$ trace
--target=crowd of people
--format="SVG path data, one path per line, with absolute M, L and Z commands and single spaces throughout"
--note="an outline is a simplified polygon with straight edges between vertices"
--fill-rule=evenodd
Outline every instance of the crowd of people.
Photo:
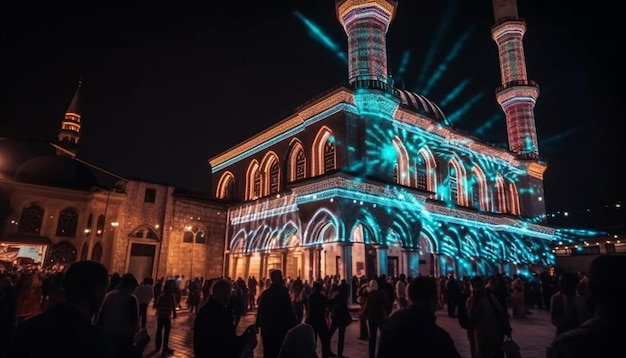
M 144 347 L 138 338 L 145 332 L 150 304 L 155 309 L 157 330 L 146 334 L 153 337 L 156 349 L 167 355 L 174 352 L 169 345 L 171 322 L 182 308 L 194 316 L 193 349 L 196 357 L 252 357 L 260 334 L 264 358 L 318 357 L 317 346 L 321 346 L 321 358 L 344 357 L 346 326 L 359 324 L 359 339 L 367 340 L 369 358 L 399 357 L 417 355 L 427 357 L 460 357 L 450 334 L 436 324 L 436 310 L 445 310 L 466 331 L 472 358 L 504 357 L 502 343 L 512 336 L 511 319 L 523 319 L 531 314 L 530 307 L 549 310 L 555 333 L 553 344 L 546 350 L 547 357 L 622 357 L 626 343 L 626 312 L 624 302 L 626 295 L 626 255 L 606 255 L 595 259 L 587 274 L 564 272 L 556 275 L 469 277 L 458 279 L 451 274 L 441 278 L 400 276 L 353 277 L 350 282 L 337 276 L 330 276 L 310 282 L 299 278 L 283 277 L 281 270 L 273 270 L 268 278 L 198 278 L 186 280 L 183 275 L 160 279 L 144 278 L 140 282 L 131 274 L 110 274 L 103 265 L 90 261 L 77 262 L 68 267 L 42 272 L 4 272 L 0 279 L 0 357 L 25 357 L 52 353 L 68 357 L 142 357 Z M 256 310 L 256 321 L 237 334 L 241 317 Z M 23 288 L 39 280 L 40 286 L 27 297 Z M 330 341 L 337 332 L 337 345 L 333 348 Z M 354 319 L 349 310 L 354 307 L 359 307 Z

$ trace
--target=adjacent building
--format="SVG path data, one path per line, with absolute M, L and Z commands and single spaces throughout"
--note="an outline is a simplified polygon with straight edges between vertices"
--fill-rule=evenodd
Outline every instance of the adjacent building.
M 216 277 L 222 275 L 226 211 L 224 205 L 211 199 L 205 194 L 143 180 L 133 180 L 120 177 L 82 161 L 77 156 L 81 125 L 79 104 L 80 84 L 62 121 L 57 141 L 51 143 L 3 138 L 0 142 L 0 155 L 4 159 L 0 171 L 0 269 L 42 269 L 65 266 L 80 260 L 91 260 L 103 263 L 111 272 L 132 273 L 140 280 L 146 277 L 169 277 L 177 275 L 187 277 Z M 98 182 L 97 171 L 112 178 L 114 185 L 104 186 Z

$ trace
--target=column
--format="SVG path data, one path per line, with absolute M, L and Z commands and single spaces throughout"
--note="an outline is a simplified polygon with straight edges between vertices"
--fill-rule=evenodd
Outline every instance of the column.
M 379 276 L 384 274 L 387 275 L 388 268 L 387 265 L 387 249 L 389 249 L 385 246 L 381 246 L 377 248 L 378 262 L 378 274 Z
M 341 272 L 342 278 L 346 279 L 346 282 L 351 285 L 351 280 L 353 275 L 352 270 L 352 244 L 346 243 L 342 243 L 338 245 L 340 245 L 343 265 L 343 272 Z
M 420 272 L 420 262 L 419 251 L 411 249 L 403 249 L 403 255 L 405 258 L 406 265 L 402 268 L 407 277 L 417 277 Z M 430 268 L 425 267 L 425 270 L 428 270 Z
M 306 255 L 305 265 L 307 272 L 307 278 L 310 283 L 312 283 L 314 279 L 314 254 L 315 248 L 313 247 L 308 247 L 306 253 L 305 257 Z
M 242 277 L 247 283 L 247 279 L 250 275 L 250 269 L 251 255 L 252 254 L 248 253 L 244 256 L 244 262 L 243 277 Z

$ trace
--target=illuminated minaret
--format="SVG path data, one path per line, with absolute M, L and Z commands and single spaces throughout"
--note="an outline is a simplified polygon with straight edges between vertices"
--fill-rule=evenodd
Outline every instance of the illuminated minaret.
M 539 88 L 536 82 L 527 79 L 527 75 L 523 44 L 523 39 L 526 29 L 525 21 L 518 17 L 516 0 L 493 0 L 493 5 L 495 24 L 492 30 L 492 36 L 498 47 L 502 85 L 496 91 L 496 97 L 506 116 L 509 146 L 510 150 L 515 153 L 521 158 L 528 159 L 537 159 L 539 155 L 534 115 L 534 107 L 539 94 Z
M 64 154 L 74 156 L 76 156 L 78 146 L 78 142 L 80 138 L 81 121 L 80 108 L 79 109 L 80 91 L 82 81 L 79 81 L 76 91 L 65 114 L 65 116 L 61 124 L 61 128 L 58 135 L 59 145 L 66 151 L 57 150 L 57 154 Z
M 342 25 L 348 37 L 348 49 L 349 83 L 357 88 L 371 88 L 386 89 L 388 78 L 386 46 L 386 34 L 390 23 L 394 17 L 397 3 L 391 0 L 337 0 L 336 5 L 337 18 Z

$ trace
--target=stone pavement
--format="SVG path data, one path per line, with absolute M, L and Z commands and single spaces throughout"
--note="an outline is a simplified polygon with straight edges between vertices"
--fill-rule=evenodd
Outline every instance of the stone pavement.
M 520 345 L 523 358 L 545 358 L 545 351 L 555 334 L 555 328 L 551 325 L 549 315 L 545 310 L 532 310 L 532 315 L 524 319 L 511 318 L 511 323 L 513 330 L 513 339 Z M 193 357 L 193 323 L 195 315 L 191 314 L 186 310 L 179 310 L 177 319 L 173 320 L 172 329 L 170 337 L 170 347 L 175 353 L 166 356 L 173 357 Z M 470 358 L 469 347 L 465 330 L 460 327 L 456 318 L 449 318 L 443 309 L 437 312 L 437 323 L 449 332 L 455 342 L 457 349 L 463 358 Z M 346 329 L 346 341 L 344 353 L 349 358 L 367 358 L 367 341 L 357 340 L 359 327 L 358 322 L 354 322 Z M 153 309 L 149 309 L 149 315 L 147 327 L 152 339 L 144 353 L 144 357 L 162 357 L 161 352 L 156 352 L 154 343 L 156 331 L 156 320 Z M 255 322 L 255 312 L 250 312 L 241 319 L 238 328 L 239 335 L 249 325 Z M 260 335 L 258 335 L 259 343 L 255 350 L 255 357 L 262 357 L 262 347 Z M 336 353 L 337 341 L 337 334 L 335 334 L 331 344 L 332 350 Z M 321 358 L 321 350 L 318 344 L 318 353 Z

